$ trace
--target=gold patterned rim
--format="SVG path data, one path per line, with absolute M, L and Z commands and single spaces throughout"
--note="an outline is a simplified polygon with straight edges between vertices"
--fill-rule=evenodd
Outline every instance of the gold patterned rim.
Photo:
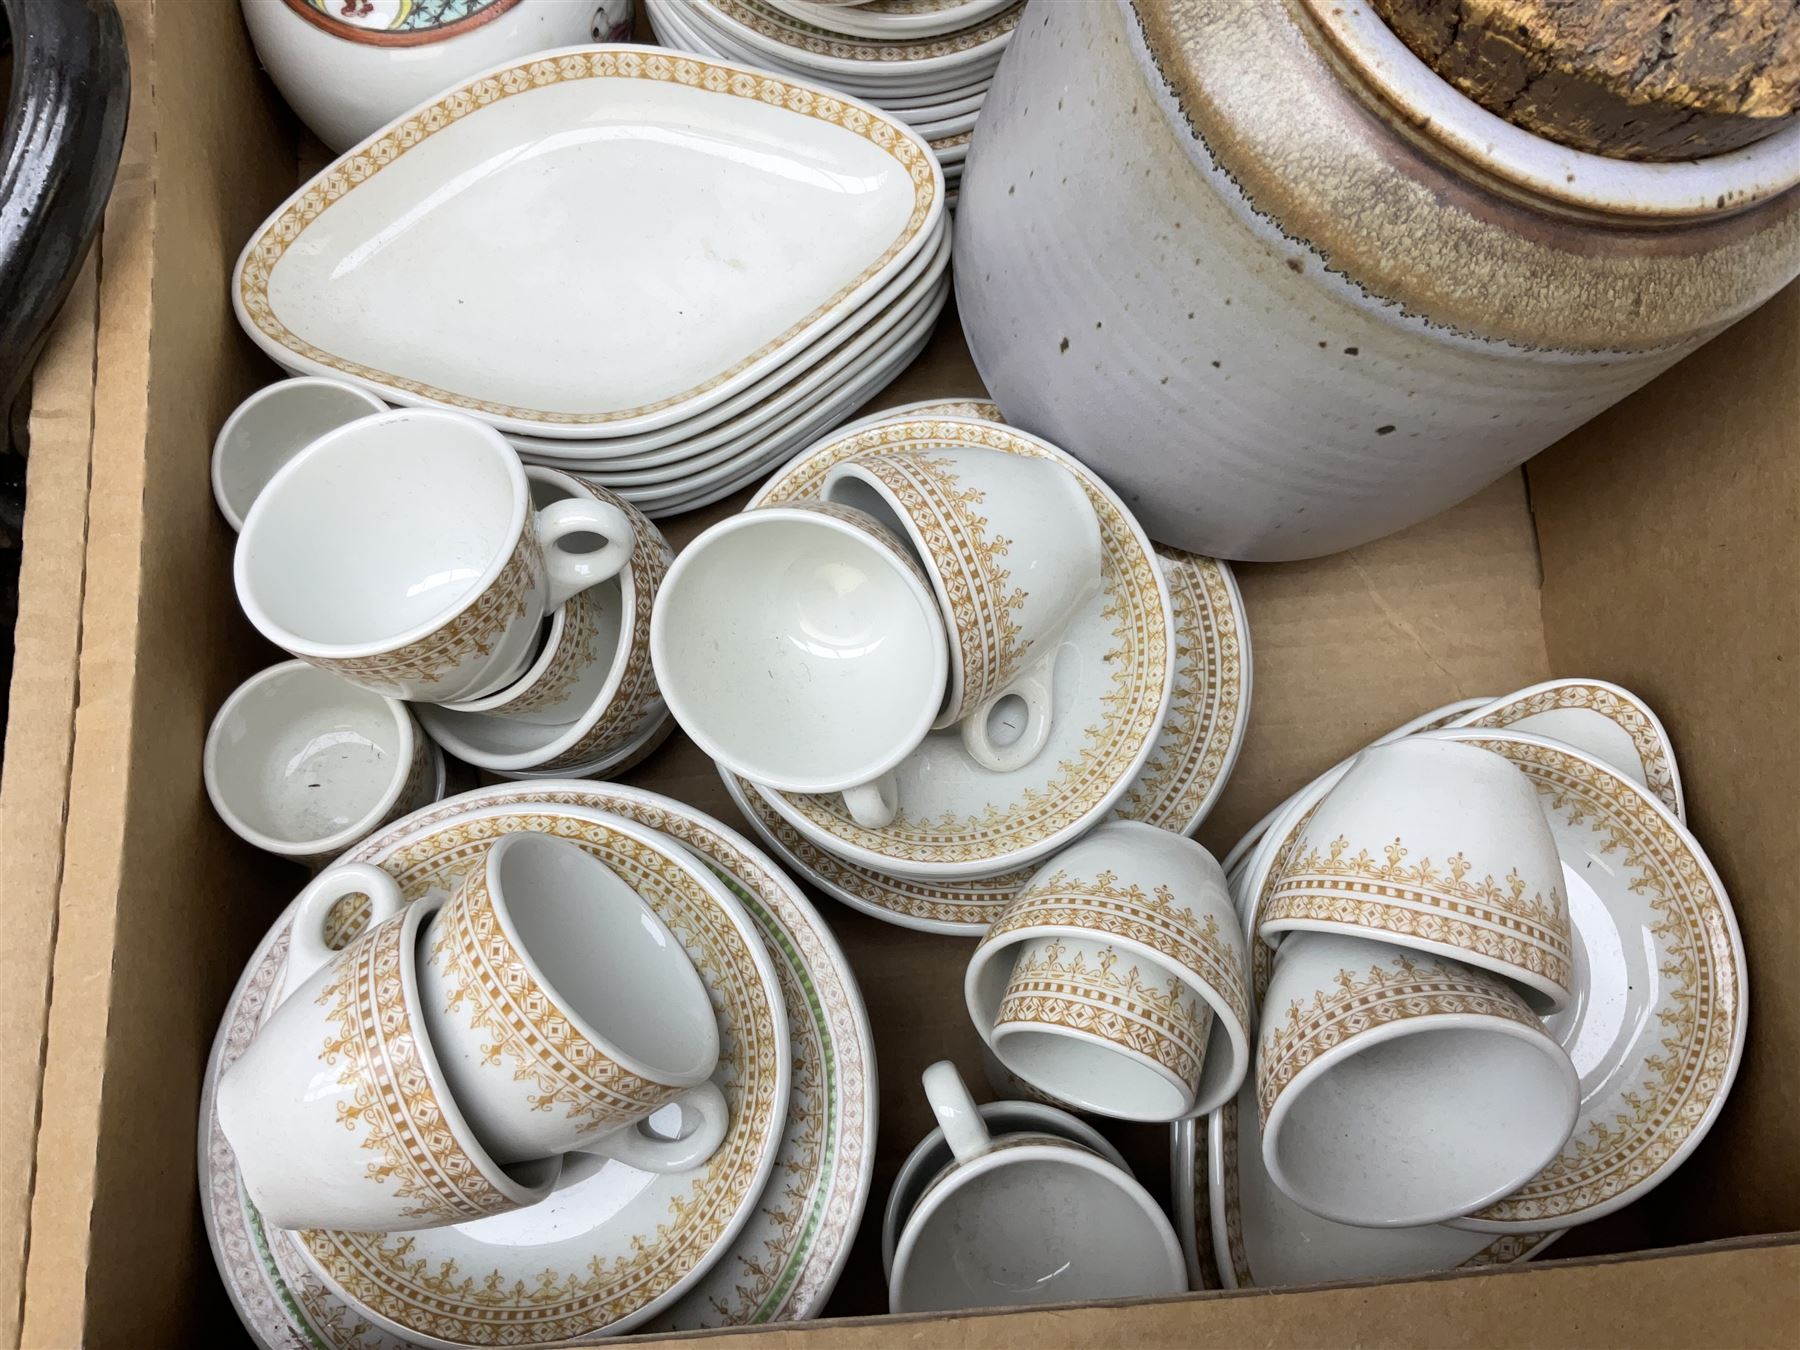
M 995 1015 L 993 1031 L 997 1038 L 1011 1028 L 1074 1032 L 1104 1042 L 1156 1066 L 1183 1085 L 1190 1101 L 1198 1083 L 1212 1018 L 1211 1011 L 1178 976 L 1170 975 L 1160 985 L 1141 974 L 1135 952 L 1126 951 L 1122 971 L 1120 953 L 1110 945 L 1100 948 L 1091 964 L 1079 949 L 1070 958 L 1064 937 L 1051 937 L 1039 952 L 1032 943 L 1019 952 Z
M 330 976 L 315 997 L 332 1029 L 318 1051 L 319 1064 L 347 1091 L 348 1101 L 339 1101 L 339 1122 L 374 1156 L 367 1166 L 367 1179 L 392 1186 L 395 1198 L 412 1202 L 399 1212 L 432 1224 L 456 1223 L 505 1212 L 536 1197 L 503 1174 L 473 1139 L 470 1129 L 457 1112 L 427 1040 L 412 1024 L 417 1000 L 411 965 L 422 914 L 397 915 L 357 936 L 331 961 Z
M 603 714 L 574 746 L 533 769 L 537 772 L 558 772 L 574 769 L 622 752 L 643 734 L 646 724 L 663 713 L 663 699 L 656 683 L 649 654 L 649 628 L 654 599 L 675 554 L 654 524 L 636 507 L 595 480 L 575 473 L 570 475 L 597 498 L 617 506 L 631 520 L 636 536 L 629 565 L 631 582 L 624 616 L 623 675 Z
M 428 959 L 439 964 L 448 998 L 444 1013 L 459 1015 L 472 1030 L 483 1035 L 485 1061 L 503 1069 L 513 1082 L 526 1084 L 530 1108 L 593 1128 L 632 1123 L 684 1093 L 684 1085 L 664 1082 L 628 1067 L 608 1043 L 596 1037 L 544 984 L 495 903 L 489 877 L 491 862 L 469 868 L 437 919 Z M 709 901 L 703 886 L 670 857 L 633 836 L 597 825 L 584 841 L 590 854 L 641 898 L 672 889 L 688 891 L 687 904 L 699 912 Z
M 527 60 L 489 72 L 448 91 L 371 142 L 348 152 L 298 191 L 254 235 L 238 259 L 233 295 L 239 316 L 253 337 L 279 361 L 341 373 L 400 402 L 420 402 L 541 427 L 600 427 L 660 412 L 702 397 L 795 342 L 809 329 L 913 250 L 942 205 L 933 158 L 901 123 L 803 84 L 725 63 L 652 49 L 600 47 Z M 422 143 L 489 106 L 556 84 L 596 79 L 649 80 L 788 109 L 797 115 L 837 126 L 864 139 L 894 159 L 913 186 L 913 208 L 897 236 L 857 276 L 775 338 L 698 385 L 654 402 L 629 408 L 570 413 L 530 408 L 475 397 L 341 357 L 303 339 L 275 312 L 269 291 L 272 274 L 284 256 L 331 207 Z
M 1264 1004 L 1261 1010 L 1261 1034 L 1256 1068 L 1258 1120 L 1265 1125 L 1277 1101 L 1298 1078 L 1330 1052 L 1349 1046 L 1368 1034 L 1413 1021 L 1465 1015 L 1501 1019 L 1543 1034 L 1542 1024 L 1521 998 L 1497 979 L 1445 960 L 1401 952 L 1358 970 L 1340 969 L 1331 990 L 1317 990 L 1310 1004 L 1292 1000 L 1285 1014 Z
M 804 1319 L 817 1314 L 844 1263 L 872 1180 L 873 1041 L 849 967 L 819 915 L 783 874 L 736 833 L 670 798 L 612 784 L 563 782 L 534 789 L 506 786 L 484 789 L 434 813 L 428 825 L 490 805 L 553 813 L 566 804 L 608 811 L 674 837 L 710 867 L 751 913 L 774 960 L 788 1016 L 794 1059 L 787 1120 L 773 1180 L 766 1186 L 756 1214 L 727 1257 L 644 1330 L 663 1331 Z M 361 1317 L 316 1278 L 286 1231 L 265 1228 L 245 1194 L 211 1099 L 218 1079 L 251 1042 L 285 969 L 288 927 L 284 917 L 267 936 L 231 996 L 208 1064 L 200 1136 L 201 1195 L 208 1234 L 222 1279 L 246 1327 L 265 1345 L 329 1346 L 330 1350 L 394 1350 L 403 1344 Z M 359 848 L 360 859 L 373 861 L 412 831 L 407 825 Z
M 896 75 L 912 64 L 952 64 L 944 59 L 967 55 L 970 62 L 991 58 L 979 49 L 992 47 L 991 60 L 996 60 L 1019 22 L 1025 7 L 1023 1 L 965 28 L 946 34 L 908 38 L 903 36 L 880 38 L 864 37 L 828 30 L 753 0 L 687 0 L 694 9 L 706 11 L 705 17 L 761 51 L 772 45 L 789 53 L 787 60 L 806 61 L 795 53 L 834 61 L 897 67 Z
M 761 949 L 701 891 L 665 888 L 644 898 L 683 944 L 720 1004 L 722 1087 L 732 1116 L 726 1139 L 647 1241 L 641 1236 L 634 1252 L 609 1260 L 597 1254 L 581 1269 L 506 1272 L 461 1266 L 454 1255 L 427 1256 L 440 1233 L 361 1233 L 310 1231 L 297 1235 L 316 1272 L 346 1300 L 411 1333 L 471 1346 L 538 1343 L 592 1334 L 615 1325 L 676 1290 L 732 1235 L 765 1176 L 785 1108 L 777 1021 L 764 984 Z M 498 811 L 470 817 L 465 806 L 454 805 L 442 827 L 417 835 L 380 860 L 410 901 L 446 885 L 482 861 L 494 840 L 519 831 L 547 833 L 580 846 L 605 864 L 613 829 L 578 814 Z
M 1458 1224 L 1490 1230 L 1582 1223 L 1618 1208 L 1657 1185 L 1709 1132 L 1737 1075 L 1746 1027 L 1747 981 L 1741 936 L 1722 883 L 1698 843 L 1651 792 L 1607 764 L 1572 748 L 1524 732 L 1445 731 L 1432 734 L 1487 749 L 1508 759 L 1531 781 L 1554 825 L 1587 827 L 1595 848 L 1632 879 L 1619 884 L 1646 904 L 1646 931 L 1657 943 L 1653 966 L 1660 977 L 1657 1008 L 1633 1044 L 1637 1067 L 1606 1075 L 1612 1091 L 1583 1103 L 1574 1134 L 1559 1156 L 1521 1189 Z
M 915 419 L 880 423 L 831 439 L 798 461 L 754 499 L 757 506 L 817 495 L 828 470 L 845 459 L 897 450 L 978 447 L 1054 460 L 1075 471 L 1100 519 L 1103 564 L 1102 611 L 1116 645 L 1108 657 L 1111 687 L 1098 697 L 1105 714 L 1085 729 L 1080 750 L 1065 757 L 1042 786 L 1022 789 L 1016 802 L 987 804 L 981 812 L 916 819 L 904 809 L 885 829 L 873 830 L 857 824 L 836 795 L 772 793 L 778 812 L 806 823 L 857 857 L 966 869 L 1026 860 L 1053 839 L 1081 828 L 1111 808 L 1128 789 L 1155 746 L 1172 692 L 1174 670 L 1171 605 L 1160 567 L 1134 520 L 1105 486 L 1061 452 L 998 424 L 965 420 Z
M 1121 884 L 1113 872 L 1078 876 L 1059 866 L 1023 889 L 1004 909 L 978 947 L 971 966 L 986 954 L 1028 935 L 1074 930 L 1090 938 L 1111 938 L 1175 968 L 1218 1011 L 1236 1023 L 1235 1033 L 1247 1037 L 1252 1024 L 1246 953 L 1210 913 L 1201 920 L 1163 884 L 1148 892 L 1136 884 Z
M 1647 705 L 1623 688 L 1597 681 L 1565 680 L 1507 696 L 1490 709 L 1473 716 L 1457 719 L 1456 725 L 1503 730 L 1529 718 L 1558 711 L 1581 710 L 1594 713 L 1614 723 L 1630 738 L 1648 787 L 1677 819 L 1686 820 L 1680 781 L 1666 731 Z
M 1502 878 L 1476 875 L 1460 851 L 1439 862 L 1423 855 L 1411 862 L 1408 847 L 1398 837 L 1383 845 L 1379 859 L 1339 834 L 1323 848 L 1304 845 L 1308 829 L 1323 799 L 1304 814 L 1285 841 L 1263 888 L 1257 916 L 1258 935 L 1287 931 L 1278 925 L 1302 925 L 1305 930 L 1378 935 L 1426 945 L 1430 949 L 1521 981 L 1548 997 L 1554 988 L 1566 1002 L 1574 978 L 1567 901 L 1559 881 L 1546 896 L 1531 892 L 1515 871 Z

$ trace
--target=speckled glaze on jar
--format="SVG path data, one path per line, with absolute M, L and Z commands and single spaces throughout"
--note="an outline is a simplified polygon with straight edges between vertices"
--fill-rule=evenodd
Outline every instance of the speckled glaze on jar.
M 1453 505 L 1625 395 L 1750 311 L 1800 272 L 1800 126 L 1733 154 L 1683 164 L 1626 164 L 1556 146 L 1493 117 L 1432 74 L 1368 10 L 1315 0 L 1099 0 L 1034 7 L 1019 27 L 979 120 L 956 220 L 957 296 L 975 362 L 1008 420 L 1066 447 L 1108 479 L 1156 539 L 1215 556 L 1266 561 L 1318 556 L 1379 537 Z

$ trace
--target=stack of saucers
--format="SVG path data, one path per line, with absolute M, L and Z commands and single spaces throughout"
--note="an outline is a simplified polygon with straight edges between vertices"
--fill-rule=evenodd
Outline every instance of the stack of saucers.
M 989 404 L 915 404 L 854 425 L 808 450 L 757 492 L 748 509 L 689 544 L 660 592 L 651 630 L 652 659 L 673 716 L 717 762 L 726 785 L 759 834 L 800 874 L 845 903 L 899 926 L 959 935 L 983 933 L 1041 861 L 1111 818 L 1135 819 L 1183 834 L 1203 819 L 1234 764 L 1249 707 L 1250 648 L 1232 574 L 1216 561 L 1153 548 L 1123 503 L 1095 476 L 1057 448 L 1001 424 Z M 785 558 L 793 567 L 752 601 L 732 596 Z M 785 713 L 766 705 L 791 673 L 800 690 Z M 729 640 L 734 626 L 747 628 L 743 646 Z M 771 634 L 799 634 L 785 649 Z
M 1697 1146 L 1724 1107 L 1746 1034 L 1745 955 L 1731 905 L 1718 875 L 1690 831 L 1671 745 L 1657 716 L 1632 692 L 1596 679 L 1560 679 L 1493 700 L 1469 699 L 1418 717 L 1303 789 L 1250 831 L 1226 859 L 1233 899 L 1251 943 L 1259 1061 L 1233 1102 L 1174 1128 L 1175 1205 L 1194 1277 L 1238 1289 L 1390 1277 L 1527 1260 L 1572 1228 L 1615 1211 L 1660 1185 Z
M 527 462 L 585 474 L 655 519 L 693 509 L 739 489 L 835 426 L 900 373 L 926 343 L 949 291 L 944 177 L 926 142 L 903 121 L 789 76 L 637 46 L 603 45 L 550 52 L 483 72 L 352 149 L 294 194 L 254 235 L 239 259 L 232 290 L 239 321 L 270 357 L 294 373 L 342 380 L 387 403 L 452 409 L 497 428 Z
M 256 1343 L 330 1348 L 565 1344 L 632 1329 L 661 1333 L 816 1317 L 846 1261 L 872 1181 L 877 1108 L 872 1036 L 854 978 L 821 917 L 774 863 L 732 829 L 673 799 L 612 784 L 569 781 L 484 788 L 386 826 L 319 875 L 273 924 L 228 1002 L 204 1079 L 199 1156 L 204 1219 L 226 1288 Z
M 830 4 L 809 0 L 646 0 L 654 31 L 663 45 L 739 61 L 828 85 L 890 112 L 927 139 L 942 165 L 953 202 L 972 131 L 1000 58 L 1024 9 L 1023 0 L 875 0 L 862 4 Z

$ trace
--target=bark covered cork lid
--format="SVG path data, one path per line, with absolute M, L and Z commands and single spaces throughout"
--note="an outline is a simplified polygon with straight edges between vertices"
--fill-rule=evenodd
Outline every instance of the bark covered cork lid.
M 1538 135 L 1587 152 L 1624 159 L 1667 160 L 1703 157 L 1747 146 L 1791 124 L 1800 105 L 1800 5 L 1794 0 L 1372 0 L 1374 7 L 1412 51 L 1476 103 Z

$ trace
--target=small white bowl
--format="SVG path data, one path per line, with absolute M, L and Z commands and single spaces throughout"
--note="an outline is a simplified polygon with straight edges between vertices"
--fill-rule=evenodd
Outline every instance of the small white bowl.
M 255 499 L 277 471 L 315 439 L 353 420 L 387 411 L 387 405 L 373 393 L 342 381 L 321 377 L 297 377 L 270 384 L 242 402 L 226 420 L 215 439 L 211 462 L 211 478 L 216 504 L 233 529 L 240 531 Z
M 214 717 L 203 751 L 203 779 L 216 812 L 237 835 L 260 849 L 307 865 L 330 860 L 387 822 L 439 799 L 445 782 L 442 761 L 404 704 L 362 688 L 304 661 L 292 660 L 265 669 L 237 688 Z

